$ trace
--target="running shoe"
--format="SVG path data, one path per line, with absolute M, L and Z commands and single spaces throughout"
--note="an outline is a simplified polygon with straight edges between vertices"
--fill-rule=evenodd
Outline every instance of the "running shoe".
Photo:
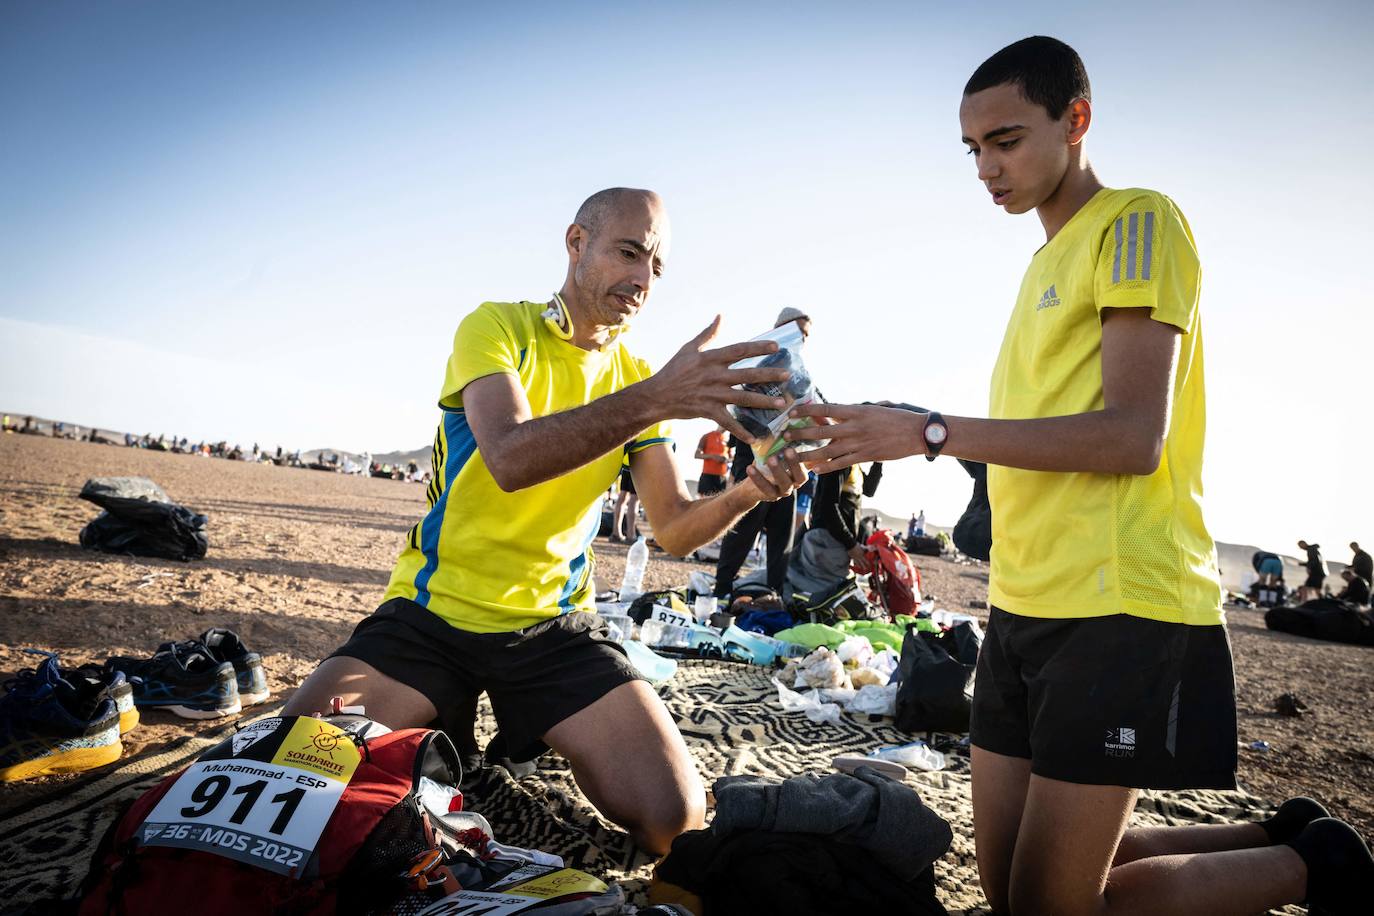
M 218 661 L 231 663 L 234 669 L 242 706 L 248 706 L 265 702 L 270 696 L 260 655 L 247 649 L 237 634 L 228 628 L 209 628 L 198 640 L 208 649 L 211 656 Z
M 233 665 L 215 660 L 205 647 L 194 641 L 167 645 L 161 648 L 149 659 L 114 657 L 107 660 L 106 667 L 123 673 L 134 683 L 134 704 L 141 709 L 165 709 L 183 718 L 202 719 L 217 718 L 239 713 L 242 707 Z
M 56 667 L 57 676 L 82 691 L 97 693 L 104 691 L 115 703 L 120 716 L 120 731 L 121 737 L 139 724 L 139 714 L 134 704 L 132 686 L 122 672 L 108 670 L 98 665 L 90 664 L 64 669 L 56 662 L 57 654 L 35 649 L 24 649 L 27 653 L 48 657 Z M 44 664 L 40 663 L 36 669 L 19 672 L 15 680 L 21 682 L 36 678 L 46 678 L 48 674 Z
M 12 782 L 39 776 L 88 770 L 114 762 L 122 753 L 119 725 L 119 714 L 114 701 L 103 687 L 71 683 L 62 677 L 55 656 L 50 655 L 33 671 L 8 680 L 4 684 L 7 692 L 0 699 L 0 782 Z
M 178 643 L 163 643 L 157 651 L 165 651 L 175 645 L 189 651 L 201 649 L 217 662 L 228 662 L 233 665 L 241 703 L 245 707 L 266 701 L 270 696 L 260 655 L 247 649 L 237 634 L 230 629 L 217 627 L 209 629 L 196 638 Z

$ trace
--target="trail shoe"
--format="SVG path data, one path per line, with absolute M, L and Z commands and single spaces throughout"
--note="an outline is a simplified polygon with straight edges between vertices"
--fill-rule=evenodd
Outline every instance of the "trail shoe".
M 4 684 L 7 692 L 0 699 L 0 782 L 11 782 L 44 775 L 78 772 L 113 763 L 122 753 L 117 706 L 103 687 L 70 683 L 61 676 L 55 656 L 49 656 L 36 670 L 8 680 Z
M 1308 869 L 1308 902 L 1311 913 L 1333 916 L 1368 913 L 1369 901 L 1374 895 L 1374 857 L 1361 837 L 1352 827 L 1337 819 L 1326 817 L 1312 821 L 1293 839 L 1286 843 L 1300 855 Z
M 60 666 L 55 653 L 34 649 L 24 649 L 28 653 L 45 657 L 52 662 L 51 667 L 45 662 L 38 665 L 35 669 L 18 672 L 15 682 L 24 682 L 35 678 L 48 682 L 52 676 L 65 681 L 83 693 L 97 694 L 102 691 L 113 700 L 120 715 L 120 736 L 132 730 L 139 723 L 139 715 L 133 701 L 133 687 L 122 673 L 105 669 L 101 666 L 90 664 L 65 669 Z
M 113 657 L 106 661 L 106 667 L 123 673 L 134 683 L 134 703 L 140 709 L 165 709 L 184 718 L 201 719 L 217 718 L 239 713 L 242 707 L 233 664 L 216 661 L 205 647 L 196 642 L 172 644 L 162 648 L 149 659 Z
M 270 696 L 261 657 L 258 653 L 248 650 L 234 630 L 219 627 L 209 629 L 199 637 L 199 641 L 208 649 L 211 656 L 215 661 L 232 663 L 234 670 L 242 706 L 255 705 L 266 701 Z
M 1272 817 L 1257 823 L 1268 833 L 1271 844 L 1279 844 L 1288 843 L 1300 834 L 1307 825 L 1316 819 L 1330 817 L 1329 813 L 1319 802 L 1307 797 L 1296 797 L 1283 802 Z

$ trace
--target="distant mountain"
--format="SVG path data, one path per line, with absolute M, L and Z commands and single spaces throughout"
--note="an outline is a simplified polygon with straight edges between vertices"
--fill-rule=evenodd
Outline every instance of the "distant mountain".
M 426 446 L 415 450 L 381 453 L 373 455 L 373 460 L 383 464 L 404 465 L 411 461 L 415 461 L 420 466 L 421 470 L 429 470 L 431 461 L 431 446 Z

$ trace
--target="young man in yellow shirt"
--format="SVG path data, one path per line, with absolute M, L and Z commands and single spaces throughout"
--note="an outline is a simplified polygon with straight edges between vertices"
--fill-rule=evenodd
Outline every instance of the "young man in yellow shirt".
M 785 498 L 806 476 L 792 451 L 712 499 L 693 500 L 674 460 L 667 420 L 697 417 L 713 419 L 738 436 L 748 436 L 726 409 L 731 404 L 781 408 L 783 401 L 734 387 L 782 381 L 786 369 L 729 369 L 735 360 L 776 350 L 776 344 L 752 342 L 708 350 L 720 318 L 680 350 L 658 374 L 630 353 L 620 336 L 641 310 L 668 257 L 668 219 L 660 198 L 648 190 L 610 189 L 589 197 L 564 235 L 569 267 L 562 288 L 549 302 L 483 303 L 460 323 L 439 401 L 443 414 L 434 445 L 428 514 L 409 533 L 381 605 L 305 682 L 286 708 L 288 716 L 325 711 L 335 695 L 393 729 L 439 723 L 462 743 L 471 737 L 477 697 L 488 692 L 497 719 L 503 756 L 523 763 L 551 746 L 568 760 L 581 789 L 604 815 L 629 829 L 644 850 L 663 855 L 676 834 L 702 826 L 706 796 L 694 764 L 667 710 L 595 614 L 592 541 L 599 527 L 602 497 L 627 459 L 659 545 L 680 556 L 719 536 L 759 502 Z
M 1374 860 L 1357 834 L 1309 799 L 1292 799 L 1264 824 L 1126 829 L 1139 788 L 1232 788 L 1237 761 L 1234 681 L 1212 543 L 1199 507 L 1205 413 L 1198 259 L 1187 223 L 1172 201 L 1155 191 L 1105 189 L 1088 163 L 1082 143 L 1093 116 L 1087 75 L 1076 52 L 1053 38 L 1034 37 L 1008 46 L 979 67 L 965 88 L 959 115 L 964 139 L 995 205 L 1017 215 L 1035 210 L 1047 234 L 1024 277 L 992 377 L 989 420 L 921 414 L 881 407 L 817 405 L 796 412 L 838 421 L 788 438 L 831 438 L 831 445 L 806 457 L 821 473 L 858 462 L 944 454 L 987 463 L 992 522 L 989 626 L 977 669 L 971 730 L 975 837 L 981 881 L 993 910 L 1020 914 L 1251 913 L 1306 899 L 1337 912 L 1357 912 L 1374 891 Z

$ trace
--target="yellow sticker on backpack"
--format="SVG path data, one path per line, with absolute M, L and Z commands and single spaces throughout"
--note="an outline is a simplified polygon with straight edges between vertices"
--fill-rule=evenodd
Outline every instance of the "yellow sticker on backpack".
M 271 762 L 281 765 L 299 768 L 345 783 L 349 782 L 361 759 L 360 751 L 347 734 L 335 725 L 313 717 L 299 717 L 282 741 Z

